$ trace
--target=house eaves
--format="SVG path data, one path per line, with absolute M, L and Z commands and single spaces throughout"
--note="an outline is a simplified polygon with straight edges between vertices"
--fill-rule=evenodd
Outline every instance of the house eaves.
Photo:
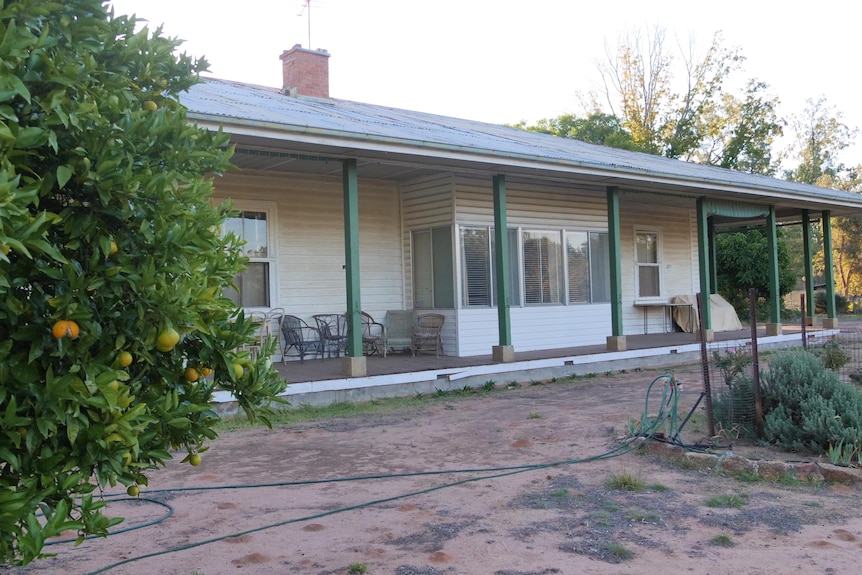
M 862 213 L 862 196 L 840 191 L 602 146 L 491 124 L 342 100 L 284 95 L 277 89 L 207 78 L 181 97 L 190 119 L 202 126 L 214 129 L 221 128 L 232 135 L 336 157 L 351 157 L 383 162 L 416 162 L 454 169 L 487 171 L 552 177 L 557 179 L 569 177 L 588 178 L 602 184 L 635 190 L 645 185 L 654 191 L 691 196 L 732 197 L 745 201 L 780 204 L 797 209 L 832 210 L 836 215 Z

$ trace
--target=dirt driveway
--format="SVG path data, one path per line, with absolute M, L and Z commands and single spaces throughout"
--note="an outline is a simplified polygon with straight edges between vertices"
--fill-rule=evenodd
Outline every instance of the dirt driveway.
M 59 556 L 14 573 L 90 573 L 130 558 L 162 553 L 108 569 L 110 574 L 341 574 L 356 573 L 408 575 L 477 574 L 511 575 L 652 573 L 742 574 L 858 574 L 862 545 L 859 488 L 757 481 L 751 482 L 682 468 L 642 452 L 488 478 L 505 472 L 435 474 L 238 489 L 248 485 L 433 471 L 507 467 L 587 458 L 617 447 L 628 420 L 641 416 L 647 386 L 659 372 L 644 371 L 436 400 L 421 408 L 275 429 L 232 432 L 213 442 L 200 467 L 174 464 L 152 475 L 151 489 L 209 487 L 204 491 L 143 491 L 141 496 L 171 504 L 174 516 L 158 524 L 86 543 L 78 548 L 58 544 Z M 165 510 L 154 502 L 110 504 L 111 514 L 127 516 L 127 526 L 158 518 Z M 680 410 L 687 411 L 699 394 L 698 368 L 676 372 L 686 385 Z M 622 479 L 634 475 L 645 487 L 639 492 L 607 488 L 609 478 Z M 686 439 L 692 443 L 703 438 L 687 428 Z

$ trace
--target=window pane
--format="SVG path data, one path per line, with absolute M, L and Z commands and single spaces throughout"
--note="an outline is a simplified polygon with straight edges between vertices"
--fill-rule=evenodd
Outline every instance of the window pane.
M 638 232 L 636 237 L 637 249 L 637 263 L 658 263 L 658 249 L 657 234 L 651 233 Z
M 434 309 L 449 309 L 454 308 L 454 288 L 452 230 L 451 226 L 432 229 Z
M 464 304 L 468 306 L 491 306 L 491 255 L 489 249 L 489 234 L 487 228 L 461 228 L 462 256 L 462 271 L 464 278 Z
M 239 290 L 232 288 L 227 288 L 223 291 L 223 295 L 231 300 L 237 305 L 243 307 L 269 307 L 270 303 L 269 296 L 269 264 L 264 262 L 250 262 L 247 269 L 236 276 L 234 282 Z
M 429 309 L 433 307 L 432 264 L 431 255 L 431 236 L 430 231 L 413 231 L 413 269 L 414 303 L 414 307 Z
M 520 279 L 519 266 L 518 229 L 509 229 L 507 232 L 509 243 L 508 247 L 509 261 L 509 273 L 510 305 L 521 305 L 520 288 L 521 284 Z
M 592 232 L 589 234 L 590 240 L 590 263 L 592 295 L 592 302 L 611 302 L 610 276 L 609 237 L 607 233 Z
M 264 258 L 267 257 L 267 248 L 268 244 L 267 235 L 267 230 L 266 213 L 262 212 L 255 212 L 245 211 L 242 213 L 243 223 L 243 237 L 246 241 L 244 248 L 246 255 L 250 257 Z
M 566 244 L 568 263 L 568 287 L 569 291 L 568 298 L 569 303 L 590 303 L 590 275 L 588 234 L 584 232 L 566 232 Z
M 659 267 L 655 266 L 639 265 L 638 270 L 639 291 L 638 293 L 639 297 L 656 297 L 660 296 L 659 281 Z
M 524 243 L 523 248 L 524 290 L 525 302 L 529 304 L 544 303 L 560 303 L 561 283 L 562 278 L 561 267 L 562 257 L 559 234 L 552 232 L 523 232 L 523 239 Z
M 508 244 L 509 292 L 509 306 L 521 306 L 520 289 L 520 275 L 518 253 L 518 230 L 510 227 L 507 231 Z M 493 232 L 495 228 L 491 228 L 491 254 L 492 270 L 495 269 L 496 263 L 496 240 Z M 496 278 L 492 276 L 492 295 L 493 305 L 497 307 L 497 291 Z

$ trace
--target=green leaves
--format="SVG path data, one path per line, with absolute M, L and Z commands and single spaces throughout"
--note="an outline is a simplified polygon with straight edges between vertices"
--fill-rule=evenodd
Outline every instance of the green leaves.
M 147 472 L 164 464 L 174 450 L 201 452 L 217 418 L 210 405 L 216 386 L 236 394 L 242 407 L 254 415 L 264 413 L 284 385 L 263 356 L 254 361 L 238 349 L 254 340 L 253 327 L 220 293 L 244 266 L 238 244 L 217 232 L 227 212 L 211 204 L 212 177 L 230 168 L 227 136 L 192 127 L 177 96 L 194 83 L 206 63 L 173 54 L 179 42 L 136 27 L 133 18 L 109 18 L 101 0 L 38 2 L 10 0 L 0 7 L 0 469 L 0 563 L 26 564 L 41 555 L 45 540 L 65 528 L 103 536 L 114 522 L 102 516 L 104 504 L 88 496 L 99 486 L 147 484 Z M 156 350 L 157 335 L 168 326 L 182 334 L 179 343 L 167 352 Z M 78 337 L 55 337 L 51 330 L 58 321 L 75 322 Z M 187 367 L 214 369 L 213 375 L 190 383 L 183 375 Z M 118 352 L 128 352 L 134 360 L 126 367 L 119 366 Z M 239 378 L 233 364 L 244 366 Z

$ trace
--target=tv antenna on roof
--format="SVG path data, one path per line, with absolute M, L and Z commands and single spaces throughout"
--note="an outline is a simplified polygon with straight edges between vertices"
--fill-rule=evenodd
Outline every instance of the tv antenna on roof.
M 311 42 L 311 0 L 304 0 L 302 8 L 298 16 L 301 17 L 307 8 L 308 37 L 308 49 L 311 50 L 312 49 Z

